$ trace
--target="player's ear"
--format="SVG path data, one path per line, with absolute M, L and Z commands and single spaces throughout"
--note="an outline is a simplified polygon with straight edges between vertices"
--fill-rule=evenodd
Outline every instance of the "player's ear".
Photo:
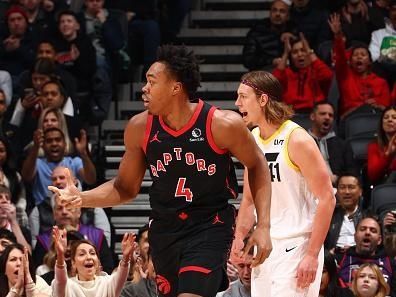
M 259 103 L 261 107 L 263 107 L 267 104 L 268 100 L 269 99 L 267 94 L 261 94 L 259 98 Z
M 173 88 L 172 92 L 174 96 L 175 95 L 181 92 L 183 88 L 183 87 L 181 82 L 176 82 L 173 84 Z

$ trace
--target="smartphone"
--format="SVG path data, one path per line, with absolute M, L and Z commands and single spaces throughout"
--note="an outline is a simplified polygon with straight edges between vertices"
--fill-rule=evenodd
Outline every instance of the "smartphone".
M 31 96 L 32 96 L 36 93 L 35 92 L 33 88 L 25 88 L 24 91 L 24 97 Z

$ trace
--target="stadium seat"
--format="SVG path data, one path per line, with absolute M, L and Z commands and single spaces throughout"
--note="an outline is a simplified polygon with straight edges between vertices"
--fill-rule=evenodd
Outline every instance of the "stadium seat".
M 396 184 L 384 184 L 376 186 L 372 191 L 371 196 L 371 204 L 373 212 L 374 212 L 378 215 L 382 214 L 386 211 L 392 210 L 396 210 Z
M 376 134 L 381 115 L 378 113 L 363 113 L 361 114 L 356 114 L 352 115 L 345 120 L 345 135 L 346 139 L 356 136 L 370 136 L 374 137 Z

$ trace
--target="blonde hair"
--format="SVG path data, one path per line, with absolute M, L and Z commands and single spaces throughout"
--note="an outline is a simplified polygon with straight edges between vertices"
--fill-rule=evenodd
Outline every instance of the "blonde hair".
M 354 292 L 355 296 L 360 297 L 360 296 L 357 289 L 357 280 L 359 277 L 359 275 L 364 268 L 369 267 L 374 273 L 375 274 L 378 281 L 378 288 L 376 294 L 372 297 L 386 297 L 389 293 L 390 290 L 389 286 L 385 280 L 382 273 L 377 265 L 373 263 L 363 263 L 355 272 L 355 274 L 352 285 L 352 291 Z
M 66 145 L 65 150 L 65 155 L 70 155 L 74 152 L 74 148 L 73 144 L 70 139 L 67 126 L 66 120 L 61 110 L 57 108 L 45 108 L 41 113 L 39 118 L 38 125 L 38 129 L 43 129 L 43 125 L 45 117 L 50 113 L 54 113 L 58 120 L 59 124 L 59 129 L 63 132 L 65 140 Z
M 266 119 L 270 124 L 279 125 L 288 120 L 294 115 L 293 108 L 281 102 L 282 94 L 282 87 L 280 83 L 271 73 L 264 71 L 253 71 L 247 73 L 243 75 L 241 79 L 241 83 L 245 84 L 251 87 L 256 95 L 258 97 L 264 94 L 268 96 L 268 100 L 267 104 L 263 107 L 263 111 Z

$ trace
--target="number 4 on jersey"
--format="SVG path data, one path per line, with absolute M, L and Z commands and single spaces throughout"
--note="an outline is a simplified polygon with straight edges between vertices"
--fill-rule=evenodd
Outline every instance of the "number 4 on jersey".
M 179 178 L 176 189 L 175 196 L 176 197 L 185 197 L 186 201 L 188 202 L 192 202 L 193 194 L 190 189 L 191 188 L 185 188 L 186 178 Z

